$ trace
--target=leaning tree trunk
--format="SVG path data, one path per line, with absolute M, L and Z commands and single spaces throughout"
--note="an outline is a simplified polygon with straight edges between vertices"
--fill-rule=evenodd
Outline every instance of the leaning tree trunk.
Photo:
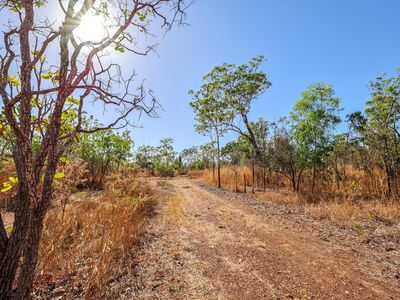
M 14 151 L 14 160 L 19 181 L 17 194 L 15 204 L 13 230 L 6 243 L 6 247 L 0 255 L 0 300 L 13 299 L 13 286 L 19 265 L 27 243 L 27 239 L 31 226 L 30 221 L 32 216 L 31 205 L 38 200 L 37 186 L 35 183 L 33 172 L 33 166 L 30 151 L 19 144 L 18 151 Z

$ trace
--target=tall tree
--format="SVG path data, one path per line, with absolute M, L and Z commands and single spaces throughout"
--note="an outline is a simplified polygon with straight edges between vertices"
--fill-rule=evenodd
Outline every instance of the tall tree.
M 312 183 L 311 192 L 314 194 L 316 171 L 320 168 L 326 165 L 329 154 L 332 149 L 334 138 L 334 130 L 340 122 L 339 114 L 341 110 L 339 106 L 341 100 L 334 96 L 334 91 L 332 86 L 321 82 L 310 85 L 302 94 L 302 97 L 296 102 L 290 117 L 294 123 L 293 126 L 294 134 L 297 144 L 300 167 L 303 169 L 308 168 L 312 169 Z
M 377 155 L 385 169 L 387 186 L 387 191 L 389 195 L 393 193 L 393 186 L 396 176 L 398 176 L 400 164 L 400 135 L 399 131 L 400 123 L 400 74 L 395 77 L 387 78 L 383 76 L 378 77 L 376 80 L 370 83 L 371 95 L 371 99 L 366 102 L 366 113 L 367 121 L 363 133 L 366 142 L 372 153 Z
M 195 113 L 195 119 L 197 123 L 195 126 L 196 131 L 201 134 L 210 136 L 212 146 L 216 141 L 217 149 L 217 156 L 216 158 L 217 164 L 218 188 L 221 188 L 220 163 L 221 163 L 220 159 L 221 155 L 220 150 L 220 143 L 221 137 L 227 132 L 227 124 L 232 117 L 227 110 L 227 103 L 222 101 L 222 92 L 217 88 L 217 84 L 210 78 L 210 74 L 209 74 L 203 78 L 203 84 L 199 90 L 195 92 L 193 91 L 188 91 L 192 96 L 192 100 L 190 104 Z
M 261 152 L 250 121 L 248 117 L 253 101 L 268 89 L 271 85 L 267 78 L 265 73 L 259 69 L 265 58 L 260 55 L 241 65 L 228 64 L 226 63 L 214 68 L 207 76 L 212 84 L 212 88 L 218 91 L 220 97 L 216 100 L 226 109 L 222 112 L 228 116 L 224 121 L 228 129 L 232 130 L 245 137 L 252 144 L 257 156 L 261 157 Z
M 291 125 L 287 118 L 281 118 L 278 123 L 273 125 L 274 131 L 271 142 L 269 146 L 270 158 L 270 162 L 272 169 L 281 174 L 285 177 L 290 180 L 293 192 L 298 192 L 300 188 L 300 181 L 303 171 L 299 162 L 298 150 Z
M 124 126 L 129 123 L 127 116 L 134 111 L 151 115 L 156 107 L 156 102 L 149 91 L 142 86 L 134 86 L 134 74 L 124 78 L 125 71 L 108 56 L 113 51 L 145 55 L 154 47 L 141 44 L 142 38 L 134 37 L 133 33 L 147 36 L 151 34 L 152 20 L 168 29 L 173 23 L 183 21 L 184 0 L 106 0 L 71 0 L 59 1 L 62 21 L 56 19 L 52 9 L 46 8 L 47 0 L 0 0 L 0 10 L 12 15 L 8 21 L 2 20 L 8 29 L 2 32 L 0 52 L 0 96 L 3 103 L 5 119 L 15 139 L 13 153 L 18 179 L 18 187 L 13 232 L 8 236 L 3 225 L 0 229 L 0 299 L 28 299 L 31 291 L 44 218 L 51 203 L 54 179 L 59 158 L 81 133 L 90 133 L 105 129 Z M 86 128 L 82 126 L 83 110 L 91 102 L 109 112 L 114 112 L 115 120 L 104 127 Z M 75 34 L 83 18 L 91 16 L 101 17 L 104 21 L 104 36 L 97 40 L 91 40 L 91 36 L 79 37 Z M 72 124 L 68 115 L 73 106 L 76 113 Z M 38 151 L 34 151 L 34 140 L 38 140 Z

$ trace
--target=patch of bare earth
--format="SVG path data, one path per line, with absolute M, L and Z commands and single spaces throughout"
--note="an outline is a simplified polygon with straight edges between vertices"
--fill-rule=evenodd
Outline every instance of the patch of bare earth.
M 388 242 L 379 233 L 379 228 L 374 236 L 361 236 L 351 228 L 337 226 L 326 220 L 316 220 L 308 217 L 300 211 L 281 205 L 256 200 L 251 197 L 224 191 L 220 191 L 183 177 L 154 183 L 163 194 L 156 218 L 152 220 L 152 225 L 137 254 L 135 277 L 126 282 L 120 298 L 133 299 L 357 299 L 400 299 L 400 247 L 395 233 Z M 389 229 L 395 232 L 399 230 L 396 224 Z

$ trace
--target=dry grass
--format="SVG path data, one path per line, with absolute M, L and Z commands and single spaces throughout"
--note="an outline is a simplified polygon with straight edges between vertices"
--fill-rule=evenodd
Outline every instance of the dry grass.
M 305 204 L 300 196 L 290 191 L 282 189 L 283 190 L 275 190 L 269 189 L 264 192 L 259 191 L 255 193 L 257 199 L 264 201 L 266 201 L 287 205 L 298 205 Z
M 62 209 L 53 208 L 46 217 L 36 277 L 36 283 L 37 293 L 46 298 L 54 287 L 64 289 L 63 294 L 70 293 L 89 299 L 106 297 L 108 292 L 107 286 L 119 277 L 132 271 L 132 249 L 144 230 L 146 222 L 153 211 L 155 202 L 151 196 L 152 192 L 147 185 L 132 178 L 119 175 L 112 175 L 109 179 L 106 191 L 95 193 L 96 197 L 82 196 L 79 200 L 68 205 L 63 216 Z
M 322 174 L 318 178 L 314 195 L 310 195 L 309 188 L 311 185 L 311 178 L 305 174 L 302 183 L 302 190 L 297 194 L 291 192 L 290 182 L 281 175 L 272 173 L 267 173 L 266 178 L 266 191 L 263 191 L 263 180 L 261 170 L 256 170 L 255 185 L 255 194 L 258 199 L 288 205 L 299 205 L 304 206 L 305 212 L 312 217 L 316 219 L 328 219 L 341 224 L 351 221 L 379 221 L 388 224 L 394 224 L 400 222 L 400 202 L 396 199 L 387 199 L 385 196 L 386 186 L 385 177 L 377 170 L 373 171 L 372 175 L 367 176 L 363 171 L 348 168 L 346 179 L 338 183 Z M 224 188 L 234 191 L 244 192 L 244 183 L 246 183 L 246 192 L 251 192 L 253 180 L 251 168 L 239 168 L 223 167 L 221 170 L 221 181 Z M 216 171 L 213 177 L 212 170 L 204 170 L 203 177 L 209 184 L 217 184 Z
M 190 170 L 187 173 L 187 177 L 188 175 L 189 179 L 197 179 L 202 177 L 203 175 L 203 171 L 199 170 Z
M 355 221 L 368 221 L 381 222 L 387 225 L 392 225 L 397 224 L 400 220 L 400 204 L 393 201 L 386 202 L 378 201 L 373 201 L 369 202 L 364 202 L 354 203 L 348 202 L 340 203 L 336 202 L 328 203 L 323 203 L 305 206 L 305 213 L 317 220 L 328 219 L 338 224 L 343 224 Z
M 168 199 L 168 204 L 166 210 L 166 215 L 168 223 L 177 225 L 178 223 L 179 225 L 184 215 L 185 204 L 185 200 L 183 196 L 178 194 L 179 195 L 171 195 Z

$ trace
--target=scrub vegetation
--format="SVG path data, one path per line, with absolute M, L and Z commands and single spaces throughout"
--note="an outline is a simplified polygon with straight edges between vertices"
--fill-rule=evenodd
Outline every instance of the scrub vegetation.
M 186 12 L 192 2 L 183 0 L 23 0 L 0 0 L 0 13 L 8 17 L 7 21 L 1 19 L 0 62 L 0 300 L 47 299 L 312 299 L 350 298 L 355 299 L 393 299 L 400 294 L 400 223 L 400 73 L 392 77 L 381 75 L 369 82 L 370 94 L 363 110 L 344 115 L 340 95 L 336 94 L 333 86 L 324 82 L 311 83 L 301 94 L 290 112 L 277 120 L 253 119 L 252 107 L 273 84 L 263 70 L 265 57 L 257 56 L 242 64 L 224 63 L 215 67 L 199 81 L 200 88 L 188 91 L 187 104 L 194 112 L 195 132 L 209 138 L 208 143 L 177 151 L 172 137 L 163 138 L 157 145 L 137 145 L 130 128 L 140 125 L 140 116 L 157 117 L 161 109 L 153 91 L 137 79 L 133 68 L 114 57 L 142 57 L 155 51 L 159 34 L 185 23 Z

